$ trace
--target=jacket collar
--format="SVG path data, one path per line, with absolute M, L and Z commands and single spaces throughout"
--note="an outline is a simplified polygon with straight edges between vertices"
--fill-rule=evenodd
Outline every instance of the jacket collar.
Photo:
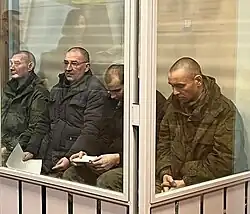
M 64 73 L 59 74 L 59 83 L 54 87 L 57 88 L 58 88 L 64 91 L 65 90 L 67 91 L 66 96 L 65 95 L 61 101 L 62 102 L 70 97 L 71 97 L 87 89 L 88 85 L 88 83 L 87 85 L 89 79 L 92 75 L 92 73 L 90 69 L 89 71 L 85 73 L 83 77 L 78 81 L 70 85 L 66 78 Z
M 206 114 L 211 114 L 211 116 L 216 117 L 223 109 L 218 99 L 220 98 L 221 94 L 219 86 L 215 83 L 215 79 L 211 77 L 203 75 L 204 86 L 204 90 L 201 95 L 196 102 L 192 103 L 190 106 L 186 106 L 192 109 L 189 114 L 183 107 L 182 108 L 178 100 L 171 94 L 168 100 L 169 100 L 170 104 L 169 111 L 173 112 L 177 112 L 182 114 L 188 116 L 188 120 L 193 121 L 200 121 L 204 118 Z
M 20 86 L 22 87 L 18 87 L 18 83 L 16 79 L 12 79 L 8 81 L 4 92 L 9 96 L 13 97 L 13 98 L 17 99 L 33 91 L 34 89 L 34 82 L 36 82 L 37 78 L 38 78 L 36 74 L 33 72 L 32 71 L 29 75 L 29 76 L 25 82 Z
M 65 74 L 66 73 L 62 73 L 58 75 L 59 79 L 58 87 L 74 88 L 77 88 L 91 76 L 92 76 L 92 72 L 89 68 L 89 71 L 86 72 L 80 80 L 74 83 L 70 84 L 68 80 L 66 79 Z

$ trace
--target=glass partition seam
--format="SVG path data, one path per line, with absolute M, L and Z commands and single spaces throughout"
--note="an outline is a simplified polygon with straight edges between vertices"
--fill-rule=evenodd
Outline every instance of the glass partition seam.
M 136 71 L 133 69 L 135 61 L 133 60 L 136 54 L 131 51 L 133 47 L 132 48 L 136 36 L 135 32 L 136 32 L 134 27 L 136 23 L 133 23 L 132 18 L 134 15 L 133 13 L 135 9 L 135 5 L 133 0 L 125 0 L 125 24 L 124 29 L 125 27 L 124 48 L 124 62 L 125 60 L 124 67 L 125 70 L 124 75 L 124 86 L 125 84 L 124 93 L 125 97 L 124 98 L 124 154 L 124 175 L 123 179 L 124 183 L 124 191 L 125 195 L 130 202 L 131 205 L 135 205 L 131 202 L 134 198 L 134 184 L 135 180 L 134 174 L 135 160 L 133 156 L 134 152 L 134 147 L 133 142 L 134 144 L 133 131 L 133 127 L 131 123 L 132 120 L 131 115 L 131 110 L 132 102 L 134 98 L 132 91 L 131 85 L 133 81 L 133 73 Z M 133 210 L 133 206 L 130 207 L 130 213 Z
M 236 68 L 236 88 L 237 88 L 236 92 L 235 101 L 242 116 L 242 118 L 246 127 L 250 127 L 250 115 L 248 105 L 245 105 L 250 102 L 249 96 L 245 96 L 245 93 L 250 90 L 248 78 L 249 74 L 249 64 L 250 48 L 250 44 L 248 38 L 250 34 L 250 14 L 247 10 L 249 7 L 249 1 L 245 0 L 238 1 L 237 14 L 238 21 L 237 30 L 237 48 L 236 53 L 237 57 Z M 246 148 L 247 154 L 250 154 L 250 134 L 249 131 L 246 137 L 249 142 Z M 250 158 L 248 155 L 248 165 L 250 165 Z
M 137 153 L 136 149 L 137 147 L 136 143 L 137 143 L 136 135 L 134 135 L 134 130 L 132 122 L 132 107 L 133 103 L 137 100 L 138 89 L 137 72 L 137 61 L 138 57 L 137 44 L 138 8 L 138 0 L 126 0 L 125 3 L 125 7 L 127 10 L 125 14 L 125 37 L 124 41 L 125 47 L 124 51 L 125 61 L 127 60 L 127 63 L 125 63 L 125 70 L 127 74 L 125 81 L 125 85 L 127 85 L 125 93 L 127 92 L 127 107 L 124 108 L 129 110 L 129 120 L 124 120 L 128 122 L 127 126 L 129 130 L 125 131 L 125 146 L 125 158 L 127 158 L 124 163 L 128 164 L 125 170 L 125 174 L 127 171 L 127 177 L 123 177 L 128 181 L 123 180 L 125 184 L 128 184 L 125 190 L 125 195 L 127 192 L 130 204 L 129 213 L 133 214 L 137 214 L 137 196 L 136 198 L 137 190 L 137 161 L 136 157 Z
M 151 41 L 152 49 L 152 58 L 151 56 L 152 61 L 151 82 L 152 86 L 151 95 L 151 104 L 149 107 L 151 110 L 150 118 L 149 119 L 154 122 L 152 122 L 150 128 L 151 129 L 147 132 L 150 133 L 150 151 L 157 151 L 156 150 L 156 122 L 157 118 L 156 107 L 157 100 L 156 99 L 156 94 L 157 86 L 156 88 L 157 78 L 157 15 L 158 1 L 156 1 L 152 8 L 152 43 Z M 151 191 L 150 199 L 151 203 L 154 200 L 155 196 L 155 166 L 156 156 L 155 152 L 152 152 L 151 157 L 150 165 L 151 179 L 151 187 L 150 191 Z
M 140 50 L 140 68 L 139 77 L 140 85 L 139 83 L 140 91 L 139 101 L 140 107 L 140 121 L 139 144 L 139 175 L 140 179 L 139 186 L 139 213 L 147 214 L 150 213 L 150 200 L 152 184 L 151 171 L 151 161 L 153 154 L 151 143 L 150 141 L 152 138 L 151 132 L 154 131 L 151 129 L 152 125 L 152 107 L 151 103 L 153 98 L 152 90 L 154 90 L 154 86 L 152 83 L 153 73 L 155 72 L 153 62 L 153 58 L 154 48 L 153 44 L 155 31 L 153 33 L 154 27 L 154 13 L 155 5 L 154 7 L 155 2 L 150 0 L 146 1 L 141 1 L 141 9 L 140 20 L 141 24 L 140 31 Z

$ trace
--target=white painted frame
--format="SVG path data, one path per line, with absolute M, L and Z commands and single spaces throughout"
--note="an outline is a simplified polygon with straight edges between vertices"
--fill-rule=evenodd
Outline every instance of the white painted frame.
M 140 0 L 140 41 L 139 77 L 140 81 L 139 86 L 140 86 L 139 91 L 140 97 L 139 101 L 140 107 L 139 153 L 139 176 L 144 179 L 143 181 L 139 180 L 139 213 L 148 214 L 150 209 L 150 204 L 154 195 L 155 177 L 154 179 L 155 171 L 155 166 L 154 168 L 155 160 L 155 126 L 156 122 L 155 120 L 156 106 L 155 102 L 156 98 L 156 62 L 157 51 L 156 47 L 157 41 L 156 42 L 157 26 L 157 1 L 145 0 Z M 151 105 L 147 104 L 152 101 Z

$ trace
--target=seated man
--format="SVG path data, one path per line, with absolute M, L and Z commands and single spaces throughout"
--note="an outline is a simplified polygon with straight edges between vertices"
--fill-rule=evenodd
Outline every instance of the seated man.
M 165 191 L 172 187 L 181 187 L 229 175 L 235 172 L 243 171 L 247 169 L 247 165 L 246 156 L 244 150 L 244 142 L 237 142 L 237 139 L 244 139 L 239 137 L 243 132 L 240 115 L 232 101 L 223 96 L 218 85 L 216 83 L 214 78 L 202 74 L 200 66 L 194 59 L 187 57 L 183 57 L 174 63 L 170 69 L 168 75 L 168 83 L 172 86 L 173 92 L 167 101 L 166 112 L 161 124 L 159 136 L 159 143 L 157 144 L 156 183 L 156 192 L 161 192 L 163 187 Z
M 108 118 L 104 124 L 100 139 L 99 148 L 96 153 L 100 155 L 91 163 L 89 163 L 84 166 L 79 166 L 75 167 L 73 166 L 66 171 L 65 172 L 63 177 L 68 180 L 91 184 L 88 182 L 91 178 L 95 178 L 97 181 L 96 185 L 99 187 L 121 192 L 123 191 L 123 119 L 123 108 L 124 84 L 123 80 L 124 76 L 124 64 L 112 64 L 106 71 L 104 75 L 104 80 L 107 88 L 110 94 L 110 98 L 115 102 L 110 101 L 110 105 L 114 107 L 106 109 L 111 109 L 111 112 L 106 111 L 106 115 L 105 118 Z M 161 93 L 157 91 L 156 93 L 157 101 L 157 124 L 159 124 L 161 120 L 164 115 L 163 109 L 166 99 Z M 70 159 L 72 160 L 77 157 L 82 157 L 85 153 L 88 154 L 87 150 L 86 150 L 74 155 Z M 96 184 L 92 179 L 93 185 Z
M 16 145 L 19 143 L 25 152 L 24 160 L 30 159 L 38 155 L 42 139 L 48 130 L 47 122 L 48 122 L 47 108 L 49 93 L 41 81 L 37 76 L 34 71 L 36 63 L 34 55 L 27 51 L 20 51 L 15 53 L 10 60 L 10 64 L 11 80 L 9 80 L 3 90 L 1 104 L 1 112 L 2 130 L 1 135 L 2 151 L 3 155 L 2 160 L 4 166 L 9 155 Z
M 51 124 L 50 125 L 50 130 L 44 139 L 44 145 L 47 145 L 46 154 L 43 163 L 42 173 L 55 177 L 61 177 L 64 171 L 69 167 L 70 163 L 68 158 L 73 154 L 85 149 L 91 149 L 97 146 L 97 140 L 99 135 L 104 108 L 104 104 L 107 97 L 107 91 L 103 85 L 92 73 L 90 69 L 90 60 L 88 52 L 84 49 L 80 47 L 72 47 L 67 52 L 64 61 L 64 73 L 59 74 L 59 83 L 54 86 L 51 91 L 49 111 Z
M 98 147 L 95 148 L 95 153 L 91 154 L 99 156 L 91 163 L 84 165 L 77 166 L 73 166 L 64 172 L 63 178 L 69 180 L 73 181 L 77 181 L 81 183 L 96 185 L 96 181 L 101 174 L 111 173 L 110 169 L 113 169 L 115 175 L 122 176 L 122 167 L 123 139 L 123 69 L 124 69 L 123 65 L 118 64 L 116 65 L 111 65 L 105 73 L 105 83 L 109 83 L 112 82 L 113 86 L 112 90 L 109 90 L 110 96 L 111 99 L 107 102 L 105 110 L 105 119 L 102 126 L 102 131 L 100 134 L 99 140 Z M 81 152 L 74 155 L 70 158 L 72 162 L 72 160 L 77 157 L 80 157 L 85 154 L 89 155 L 91 152 L 86 149 Z M 122 185 L 118 185 L 114 184 L 114 188 L 116 186 L 118 187 L 117 191 L 122 191 Z M 122 180 L 118 181 L 122 184 Z M 110 73 L 112 73 L 112 77 L 111 78 Z

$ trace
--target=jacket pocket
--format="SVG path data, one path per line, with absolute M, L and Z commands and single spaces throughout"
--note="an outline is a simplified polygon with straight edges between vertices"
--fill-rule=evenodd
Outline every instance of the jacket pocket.
M 6 115 L 6 118 L 3 125 L 5 130 L 8 130 L 12 132 L 13 133 L 19 134 L 23 132 L 28 126 L 28 120 L 29 114 L 28 116 L 27 107 L 17 106 L 10 109 L 9 110 Z
M 75 108 L 85 108 L 86 106 L 86 101 L 81 99 L 74 98 L 70 101 L 69 105 Z
M 70 102 L 68 108 L 66 110 L 66 116 L 68 121 L 73 124 L 79 123 L 83 125 L 84 119 L 84 113 L 87 105 L 85 100 L 82 100 L 73 98 Z M 78 128 L 78 125 L 77 126 Z

